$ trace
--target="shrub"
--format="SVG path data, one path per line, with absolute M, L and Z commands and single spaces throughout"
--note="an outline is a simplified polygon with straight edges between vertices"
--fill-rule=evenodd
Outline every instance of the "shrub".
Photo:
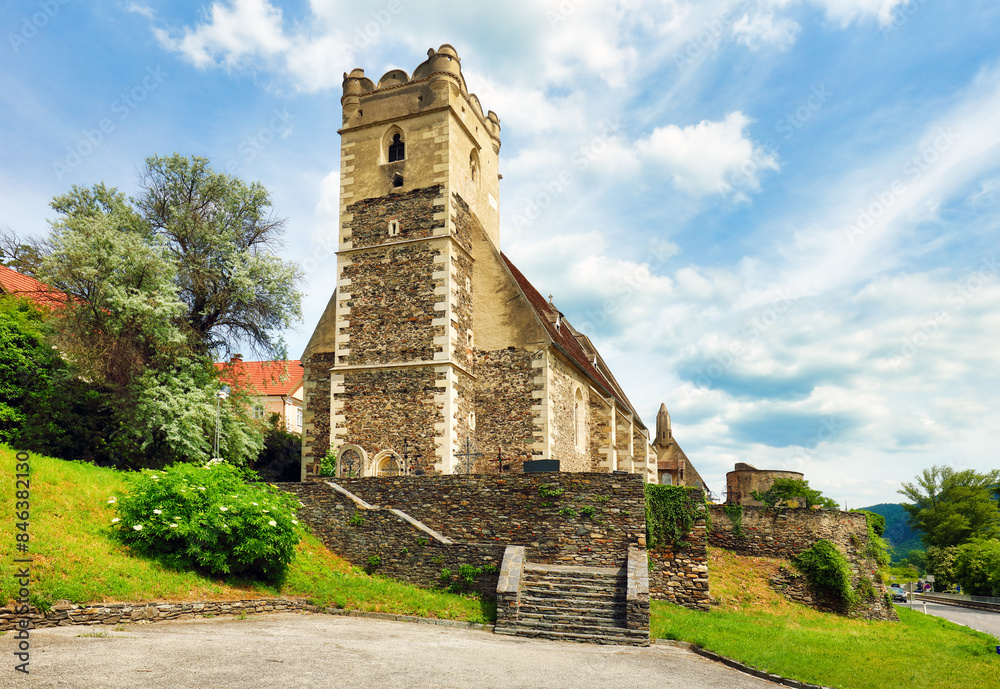
M 263 447 L 253 467 L 263 481 L 288 482 L 296 482 L 300 481 L 301 467 L 302 442 L 300 436 L 278 427 L 277 423 L 272 423 L 264 436 Z
M 793 559 L 793 563 L 804 573 L 812 585 L 843 603 L 845 607 L 849 607 L 855 603 L 857 597 L 851 585 L 851 567 L 842 553 L 829 540 L 821 539 Z
M 116 503 L 118 516 L 114 521 L 120 540 L 137 551 L 180 569 L 196 568 L 214 575 L 232 575 L 279 583 L 284 579 L 300 537 L 300 531 L 294 518 L 295 499 L 264 484 L 247 484 L 239 470 L 225 462 L 201 466 L 181 464 L 162 470 L 146 470 L 132 479 L 129 492 L 110 501 Z
M 645 491 L 647 543 L 650 549 L 662 545 L 670 545 L 680 548 L 686 547 L 687 543 L 683 540 L 691 531 L 696 520 L 699 516 L 707 513 L 703 506 L 703 498 L 697 490 L 685 487 L 653 484 L 645 484 Z

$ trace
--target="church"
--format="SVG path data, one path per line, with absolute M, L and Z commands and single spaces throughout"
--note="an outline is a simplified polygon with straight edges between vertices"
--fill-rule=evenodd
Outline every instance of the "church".
M 500 122 L 467 88 L 457 51 L 447 44 L 434 51 L 410 74 L 393 68 L 374 83 L 360 68 L 344 75 L 340 158 L 341 172 L 336 288 L 304 353 L 303 481 L 319 476 L 321 459 L 332 449 L 336 454 L 338 476 L 523 472 L 542 469 L 575 472 L 628 472 L 642 475 L 647 482 L 705 486 L 674 439 L 666 407 L 661 407 L 653 437 L 588 336 L 575 329 L 549 298 L 544 298 L 500 250 L 499 181 Z

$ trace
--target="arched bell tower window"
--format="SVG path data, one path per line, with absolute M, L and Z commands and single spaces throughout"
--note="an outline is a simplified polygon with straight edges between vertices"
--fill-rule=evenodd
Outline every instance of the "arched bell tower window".
M 392 135 L 391 143 L 390 141 L 387 151 L 387 161 L 391 163 L 404 160 L 405 156 L 405 145 L 402 136 L 398 131 Z
M 474 187 L 478 184 L 479 176 L 479 160 L 478 153 L 474 150 L 470 153 L 469 170 L 469 175 Z

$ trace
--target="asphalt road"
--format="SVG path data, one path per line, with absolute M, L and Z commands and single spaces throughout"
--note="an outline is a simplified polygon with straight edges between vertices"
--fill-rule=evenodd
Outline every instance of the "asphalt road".
M 996 637 L 1000 638 L 1000 613 L 988 611 L 984 611 L 953 606 L 931 602 L 926 602 L 926 613 L 933 615 L 991 634 Z M 923 612 L 925 602 L 917 600 L 909 604 L 896 604 L 900 607 L 910 607 L 917 612 Z
M 31 631 L 30 676 L 13 672 L 13 633 L 0 636 L 0 687 L 116 689 L 171 689 L 178 688 L 275 689 L 314 687 L 401 689 L 472 689 L 480 687 L 511 689 L 585 688 L 644 689 L 694 688 L 760 689 L 777 685 L 735 671 L 682 649 L 659 645 L 647 648 L 607 646 L 511 638 L 478 631 L 410 623 L 308 614 L 255 615 L 245 620 L 226 618 L 129 625 L 120 633 L 107 626 L 73 626 Z M 102 632 L 108 637 L 80 636 Z

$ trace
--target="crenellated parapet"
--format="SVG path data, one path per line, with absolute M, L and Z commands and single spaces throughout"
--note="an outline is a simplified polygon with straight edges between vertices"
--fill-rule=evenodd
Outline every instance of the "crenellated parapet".
M 402 69 L 390 69 L 376 83 L 366 76 L 363 69 L 355 68 L 349 73 L 344 73 L 342 102 L 343 110 L 343 129 L 352 129 L 388 119 L 419 113 L 450 106 L 464 114 L 466 106 L 478 120 L 493 142 L 494 149 L 498 151 L 500 144 L 500 124 L 498 115 L 492 111 L 485 112 L 477 96 L 470 93 L 461 70 L 461 61 L 455 49 L 448 43 L 436 50 L 430 49 L 426 60 L 417 66 L 411 77 Z

